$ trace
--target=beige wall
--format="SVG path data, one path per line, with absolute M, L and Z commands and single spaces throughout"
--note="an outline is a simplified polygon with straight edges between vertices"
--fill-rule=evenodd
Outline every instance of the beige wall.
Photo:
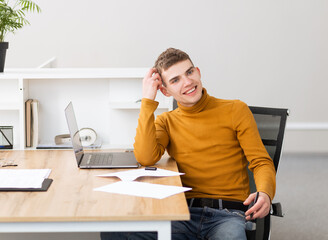
M 10 41 L 6 67 L 35 67 L 53 56 L 57 58 L 57 67 L 151 67 L 154 60 L 160 52 L 171 46 L 183 49 L 191 55 L 196 65 L 200 67 L 204 83 L 210 94 L 223 98 L 238 98 L 251 105 L 258 105 L 289 108 L 292 112 L 288 122 L 328 122 L 328 97 L 326 93 L 328 88 L 328 0 L 278 0 L 274 1 L 252 0 L 221 1 L 215 0 L 168 0 L 164 1 L 142 0 L 99 0 L 95 1 L 77 0 L 67 0 L 45 1 L 37 0 L 43 11 L 39 14 L 30 15 L 31 25 L 6 38 Z M 328 131 L 299 132 L 287 131 L 285 151 L 327 151 L 327 140 Z

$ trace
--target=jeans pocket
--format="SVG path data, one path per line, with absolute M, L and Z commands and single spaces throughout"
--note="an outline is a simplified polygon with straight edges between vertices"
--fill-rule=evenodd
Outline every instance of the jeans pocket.
M 245 218 L 245 212 L 240 210 L 232 209 L 225 209 L 226 211 L 232 215 L 237 216 L 244 218 Z

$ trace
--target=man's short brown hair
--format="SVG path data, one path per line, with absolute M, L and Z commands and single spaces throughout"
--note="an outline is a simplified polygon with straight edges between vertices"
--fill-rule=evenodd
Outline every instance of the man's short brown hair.
M 167 50 L 160 54 L 155 63 L 154 68 L 156 68 L 160 76 L 163 70 L 165 71 L 166 70 L 175 64 L 182 61 L 186 60 L 190 60 L 191 63 L 193 64 L 190 58 L 188 54 L 178 49 L 172 48 L 168 48 Z

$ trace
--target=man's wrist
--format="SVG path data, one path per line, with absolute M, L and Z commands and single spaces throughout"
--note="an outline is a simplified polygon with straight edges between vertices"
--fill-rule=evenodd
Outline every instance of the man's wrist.
M 159 104 L 159 102 L 148 98 L 142 98 L 141 101 L 141 105 L 144 109 L 144 107 L 148 108 L 152 108 L 152 109 L 156 110 Z
M 146 96 L 143 96 L 142 99 L 147 99 L 148 100 L 155 101 L 155 98 L 150 97 Z

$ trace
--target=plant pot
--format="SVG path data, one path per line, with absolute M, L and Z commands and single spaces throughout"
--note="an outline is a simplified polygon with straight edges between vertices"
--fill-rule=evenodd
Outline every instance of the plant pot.
M 0 72 L 3 72 L 4 70 L 5 62 L 6 52 L 8 48 L 9 44 L 8 42 L 0 42 Z

